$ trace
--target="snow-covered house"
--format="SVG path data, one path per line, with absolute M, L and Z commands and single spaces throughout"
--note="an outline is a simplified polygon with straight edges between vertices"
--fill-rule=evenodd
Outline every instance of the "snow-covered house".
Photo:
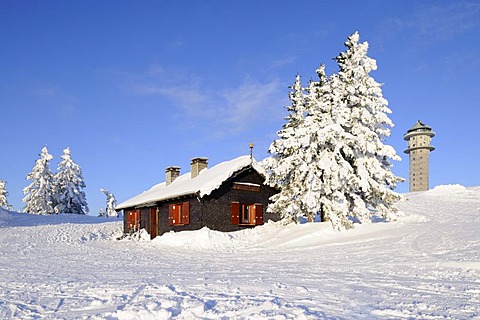
M 233 231 L 262 224 L 269 220 L 278 221 L 281 215 L 265 212 L 270 198 L 278 191 L 264 184 L 265 176 L 263 168 L 251 156 L 242 156 L 235 159 L 221 163 L 208 169 L 208 158 L 195 158 L 191 160 L 191 172 L 180 175 L 180 167 L 167 167 L 166 172 L 166 181 L 156 185 L 144 192 L 118 205 L 115 210 L 124 210 L 124 233 L 130 233 L 140 229 L 145 229 L 152 238 L 170 231 L 196 230 L 205 227 L 215 230 L 224 231 Z

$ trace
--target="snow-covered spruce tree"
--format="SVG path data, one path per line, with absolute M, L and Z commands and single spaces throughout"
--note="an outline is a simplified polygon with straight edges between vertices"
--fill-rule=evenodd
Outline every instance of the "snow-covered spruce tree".
M 367 56 L 368 42 L 359 43 L 359 35 L 357 31 L 349 37 L 345 43 L 347 50 L 341 53 L 335 58 L 339 67 L 339 72 L 330 79 L 336 116 L 336 123 L 341 126 L 344 132 L 344 139 L 338 142 L 341 156 L 340 163 L 348 163 L 348 177 L 342 177 L 343 185 L 339 191 L 343 193 L 344 206 L 349 217 L 361 222 L 369 221 L 373 214 L 379 214 L 387 219 L 390 211 L 395 211 L 394 205 L 401 197 L 393 191 L 397 183 L 403 180 L 392 173 L 390 159 L 400 160 L 394 148 L 383 143 L 390 134 L 390 129 L 394 125 L 387 115 L 392 112 L 388 107 L 388 102 L 382 95 L 381 85 L 370 76 L 370 72 L 377 69 L 376 61 Z M 347 227 L 351 225 L 342 217 L 339 221 L 333 224 L 338 228 Z
M 8 202 L 7 198 L 8 194 L 6 187 L 6 183 L 5 181 L 0 179 L 0 208 L 5 208 L 3 209 L 11 210 L 12 208 Z
M 118 217 L 118 213 L 115 209 L 117 202 L 114 195 L 109 191 L 105 189 L 100 189 L 100 190 L 106 197 L 106 210 L 103 216 L 110 217 Z
M 62 161 L 60 161 L 57 168 L 57 172 L 54 177 L 55 182 L 54 187 L 55 202 L 56 204 L 54 209 L 55 213 L 85 214 L 89 211 L 85 193 L 83 190 L 86 186 L 80 166 L 73 161 L 69 146 L 63 150 Z
M 348 135 L 339 124 L 339 115 L 338 110 L 345 106 L 337 100 L 330 82 L 325 73 L 323 65 L 316 71 L 320 81 L 311 81 L 306 90 L 306 106 L 308 111 L 304 126 L 308 129 L 308 139 L 304 145 L 304 163 L 300 170 L 303 176 L 302 180 L 304 185 L 303 192 L 300 196 L 308 215 L 319 215 L 322 221 L 330 221 L 336 229 L 347 228 L 351 226 L 348 215 L 344 193 L 344 184 L 351 172 L 351 168 L 342 157 L 341 150 L 342 141 L 347 139 Z
M 302 174 L 298 169 L 303 163 L 303 158 L 304 152 L 303 147 L 308 141 L 306 134 L 305 124 L 306 110 L 304 88 L 302 88 L 300 76 L 297 74 L 295 82 L 291 87 L 292 91 L 288 94 L 291 104 L 286 108 L 289 114 L 285 119 L 287 122 L 279 132 L 277 132 L 279 138 L 270 145 L 269 152 L 273 155 L 264 162 L 265 168 L 268 173 L 266 183 L 273 186 L 278 185 L 282 191 L 271 198 L 272 203 L 268 207 L 268 212 L 276 212 L 281 214 L 283 218 L 297 221 L 299 217 L 305 217 L 306 213 L 304 205 L 300 196 L 304 191 L 302 178 Z
M 33 181 L 23 190 L 24 196 L 23 201 L 26 205 L 23 211 L 26 213 L 37 214 L 54 214 L 53 181 L 54 176 L 49 167 L 50 160 L 54 157 L 48 153 L 47 147 L 43 147 L 39 158 L 36 162 L 31 172 L 26 176 L 27 180 Z
M 349 173 L 349 167 L 342 159 L 337 142 L 345 139 L 345 133 L 342 127 L 338 125 L 337 114 L 333 104 L 334 97 L 323 65 L 317 69 L 318 81 L 310 81 L 308 87 L 304 89 L 300 85 L 298 76 L 290 96 L 292 104 L 287 108 L 290 113 L 282 130 L 278 132 L 279 139 L 275 140 L 271 145 L 269 151 L 273 156 L 265 162 L 268 174 L 267 183 L 280 186 L 280 192 L 271 198 L 272 202 L 267 209 L 271 212 L 279 212 L 283 217 L 296 221 L 302 216 L 310 222 L 320 215 L 321 221 L 328 220 L 335 226 L 349 223 L 348 216 L 342 191 L 343 182 Z

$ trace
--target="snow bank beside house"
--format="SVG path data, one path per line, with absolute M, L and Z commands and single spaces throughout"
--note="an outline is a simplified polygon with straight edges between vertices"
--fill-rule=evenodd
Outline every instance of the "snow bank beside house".
M 399 205 L 402 215 L 395 222 L 360 225 L 346 232 L 335 232 L 328 223 L 294 224 L 283 226 L 279 223 L 268 223 L 260 227 L 229 233 L 223 233 L 207 229 L 166 234 L 152 241 L 115 241 L 122 226 L 121 220 L 74 215 L 57 215 L 39 216 L 0 211 L 0 319 L 30 318 L 81 319 L 311 319 L 416 319 L 474 319 L 480 317 L 480 188 L 463 188 L 456 186 L 442 186 L 427 192 L 408 193 Z

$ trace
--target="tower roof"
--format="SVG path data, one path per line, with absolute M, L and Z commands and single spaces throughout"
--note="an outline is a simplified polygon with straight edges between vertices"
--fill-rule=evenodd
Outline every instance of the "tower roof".
M 408 130 L 406 131 L 409 132 L 421 130 L 424 131 L 430 131 L 432 130 L 431 127 L 428 126 L 423 123 L 419 120 L 418 119 L 417 123 Z
M 435 132 L 433 132 L 431 127 L 427 125 L 426 125 L 419 120 L 418 120 L 416 124 L 410 128 L 404 136 L 404 140 L 409 140 L 412 136 L 421 135 L 427 135 L 431 137 L 435 137 Z

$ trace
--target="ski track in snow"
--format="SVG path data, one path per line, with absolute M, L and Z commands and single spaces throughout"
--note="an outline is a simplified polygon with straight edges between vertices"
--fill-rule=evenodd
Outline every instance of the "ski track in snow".
M 246 319 L 475 319 L 480 319 L 480 188 L 464 188 L 460 186 L 443 186 L 427 192 L 408 194 L 399 206 L 402 212 L 396 222 L 361 225 L 349 232 L 337 233 L 324 224 L 288 225 L 268 224 L 258 228 L 228 234 L 205 230 L 168 234 L 152 241 L 115 240 L 121 233 L 121 221 L 63 215 L 48 217 L 0 212 L 0 318 L 5 319 Z

